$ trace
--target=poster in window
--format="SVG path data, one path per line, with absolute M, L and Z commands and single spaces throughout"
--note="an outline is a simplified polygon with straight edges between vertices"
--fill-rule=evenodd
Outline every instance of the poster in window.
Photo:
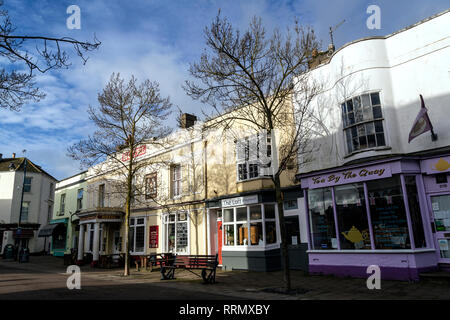
M 150 236 L 149 243 L 149 247 L 152 248 L 158 248 L 158 226 L 156 225 L 152 226 L 150 226 L 149 234 Z

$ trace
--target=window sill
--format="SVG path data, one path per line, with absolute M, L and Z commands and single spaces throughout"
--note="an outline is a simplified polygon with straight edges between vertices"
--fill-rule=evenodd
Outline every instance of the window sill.
M 246 179 L 244 180 L 237 180 L 237 183 L 244 183 L 249 181 L 253 181 L 261 179 L 271 179 L 271 177 L 265 176 L 258 176 L 258 177 Z
M 393 149 L 389 146 L 383 146 L 381 147 L 377 147 L 364 149 L 352 152 L 343 157 L 344 159 L 349 158 L 357 154 L 370 151 L 382 151 L 389 150 Z
M 366 250 L 337 250 L 339 249 L 331 250 L 330 249 L 324 250 L 308 250 L 305 252 L 310 253 L 337 253 L 341 254 L 356 253 L 370 253 L 374 254 L 385 253 L 416 253 L 435 252 L 436 250 L 432 248 L 422 248 L 418 249 L 397 249 L 399 250 L 391 249 L 380 249 L 370 250 L 372 249 Z

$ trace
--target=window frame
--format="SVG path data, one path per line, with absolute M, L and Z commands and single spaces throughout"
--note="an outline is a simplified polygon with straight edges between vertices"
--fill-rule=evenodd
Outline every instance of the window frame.
M 222 227 L 224 231 L 222 237 L 222 250 L 227 251 L 246 251 L 257 250 L 257 251 L 273 249 L 279 247 L 281 242 L 280 235 L 280 229 L 278 223 L 278 209 L 275 202 L 266 202 L 262 203 L 259 203 L 244 205 L 233 207 L 225 207 L 221 209 L 222 217 L 224 217 L 224 210 L 233 210 L 233 221 L 226 222 L 224 218 L 222 220 Z M 251 223 L 261 223 L 262 227 L 262 243 L 252 244 L 251 237 Z M 267 244 L 266 225 L 267 222 L 271 222 L 275 223 L 276 239 L 274 243 Z M 247 244 L 238 244 L 237 234 L 238 228 L 237 226 L 243 224 L 247 224 Z M 232 226 L 234 234 L 233 245 L 227 245 L 225 240 L 226 234 L 225 229 L 226 231 L 227 226 Z M 250 206 L 260 206 L 261 214 L 261 218 L 256 219 L 252 219 L 250 213 Z M 247 220 L 241 220 L 237 221 L 237 209 L 247 207 Z M 266 205 L 274 205 L 274 218 L 265 218 Z
M 65 213 L 66 197 L 66 193 L 64 193 L 60 195 L 60 210 L 58 215 L 61 216 L 63 216 Z
M 156 196 L 157 198 L 157 172 L 152 172 L 154 173 L 147 174 L 145 177 L 145 198 L 146 200 L 155 198 Z M 154 180 L 153 188 L 152 192 L 149 192 L 149 180 Z
M 332 186 L 308 190 L 308 195 L 304 197 L 307 202 L 308 211 L 307 213 L 309 222 L 308 229 L 310 245 L 310 249 L 307 251 L 314 252 L 376 252 L 394 252 L 392 253 L 410 252 L 418 250 L 433 250 L 432 244 L 430 244 L 427 238 L 424 223 L 422 226 L 425 236 L 426 247 L 416 248 L 414 244 L 415 240 L 411 222 L 411 213 L 408 206 L 408 201 L 409 199 L 406 190 L 404 180 L 406 176 L 415 176 L 416 182 L 419 178 L 420 174 L 400 173 L 398 174 L 400 183 L 400 191 L 402 196 L 402 200 L 404 204 L 405 215 L 407 222 L 407 232 L 410 244 L 410 248 L 401 248 L 397 249 L 393 248 L 381 249 L 376 248 L 374 231 L 372 224 L 373 224 L 369 202 L 369 196 L 367 182 L 369 181 L 361 182 L 364 186 L 364 196 L 363 200 L 365 201 L 367 218 L 368 219 L 369 235 L 371 243 L 371 249 L 345 249 L 341 248 L 340 237 L 338 236 L 340 233 L 336 212 L 336 204 L 334 187 Z M 336 230 L 337 248 L 329 249 L 319 249 L 313 247 L 313 241 L 311 210 L 311 205 L 309 202 L 309 192 L 312 190 L 326 189 L 330 188 L 332 195 L 332 208 L 335 213 L 333 219 Z M 422 201 L 419 196 L 419 204 L 421 208 L 423 206 Z M 416 183 L 417 193 L 420 193 L 419 185 Z M 424 221 L 424 217 L 421 213 L 422 222 Z M 376 180 L 390 179 L 388 178 L 383 178 Z M 391 179 L 396 175 L 392 175 Z
M 32 185 L 32 183 L 33 177 L 27 176 L 24 178 L 23 189 L 24 193 L 31 193 Z M 28 181 L 30 182 L 27 182 Z
M 171 185 L 171 197 L 174 199 L 182 197 L 182 171 L 181 164 L 172 164 L 170 168 L 170 175 L 171 175 L 170 179 Z M 175 174 L 178 169 L 179 171 L 179 177 L 175 178 Z M 179 192 L 175 193 L 176 189 Z
M 362 93 L 349 98 L 340 103 L 343 137 L 347 156 L 355 153 L 362 152 L 379 148 L 387 148 L 388 146 L 386 132 L 385 120 L 383 107 L 381 90 L 375 90 Z M 361 121 L 357 120 L 355 103 L 354 102 L 356 98 L 359 98 L 360 109 L 361 113 Z M 369 109 L 371 114 L 371 119 L 365 119 L 364 117 L 365 109 Z M 380 112 L 380 117 L 375 118 L 374 113 L 374 108 L 379 108 Z M 375 146 L 369 146 L 369 136 L 373 135 Z M 363 105 L 363 96 L 368 96 L 369 106 Z M 372 94 L 378 94 L 378 104 L 373 102 Z M 368 134 L 367 127 L 368 124 L 372 124 L 373 132 Z M 366 147 L 361 148 L 361 138 L 365 137 L 365 143 Z M 352 111 L 348 111 L 348 102 L 352 100 Z M 381 123 L 381 127 L 382 131 L 377 131 L 377 123 Z M 353 123 L 350 123 L 349 113 L 353 115 Z M 383 142 L 378 142 L 379 137 L 376 136 L 383 134 L 382 135 Z M 354 142 L 355 138 L 357 140 L 358 148 L 355 148 Z M 364 131 L 364 133 L 360 133 L 360 131 Z M 354 130 L 355 135 L 352 134 Z
M 80 188 L 78 189 L 77 190 L 77 205 L 76 210 L 78 211 L 83 209 L 83 204 L 84 192 L 84 188 Z M 80 195 L 80 190 L 81 192 L 81 198 Z
M 144 254 L 146 250 L 146 246 L 147 232 L 146 233 L 147 225 L 147 220 L 145 216 L 136 216 L 134 217 L 130 217 L 130 220 L 129 229 L 133 229 L 133 239 L 130 239 L 130 255 L 137 255 Z M 141 251 L 136 251 L 136 230 L 138 227 L 141 228 L 143 227 L 144 232 L 143 247 L 142 245 L 143 250 Z M 143 223 L 138 223 L 139 219 L 143 219 Z
M 173 253 L 180 254 L 190 254 L 190 218 L 189 211 L 185 210 L 179 210 L 164 214 L 162 218 L 163 232 L 163 248 L 164 252 L 169 252 L 168 243 L 168 237 L 169 233 L 168 231 L 169 225 L 174 225 L 175 234 L 174 241 L 174 246 Z M 186 251 L 179 251 L 177 240 L 178 228 L 178 224 L 186 224 L 187 234 L 187 238 Z M 179 220 L 179 214 L 185 214 L 186 218 L 183 220 Z M 171 221 L 170 216 L 172 216 L 175 218 Z

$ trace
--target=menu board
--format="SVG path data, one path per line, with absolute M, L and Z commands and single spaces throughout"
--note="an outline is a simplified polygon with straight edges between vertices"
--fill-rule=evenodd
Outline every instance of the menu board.
M 156 225 L 152 226 L 150 226 L 149 234 L 150 236 L 149 243 L 149 247 L 152 248 L 158 248 L 158 226 Z

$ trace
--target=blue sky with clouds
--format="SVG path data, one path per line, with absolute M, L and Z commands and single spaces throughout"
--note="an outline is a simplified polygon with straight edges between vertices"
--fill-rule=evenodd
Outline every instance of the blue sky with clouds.
M 47 95 L 42 102 L 25 105 L 20 112 L 0 110 L 0 153 L 7 157 L 14 152 L 21 157 L 23 148 L 27 150 L 26 156 L 60 180 L 81 170 L 79 164 L 66 157 L 66 148 L 78 140 L 84 138 L 94 130 L 86 112 L 88 106 L 97 104 L 97 96 L 113 72 L 120 72 L 122 76 L 129 77 L 132 73 L 139 79 L 149 79 L 159 81 L 163 96 L 169 95 L 173 103 L 184 111 L 200 115 L 202 106 L 187 96 L 181 87 L 184 81 L 189 78 L 188 69 L 189 63 L 198 59 L 204 47 L 203 28 L 211 22 L 220 7 L 223 15 L 228 17 L 236 27 L 244 29 L 253 15 L 260 16 L 268 31 L 276 27 L 282 30 L 293 23 L 296 17 L 301 23 L 313 26 L 325 49 L 329 43 L 328 28 L 346 20 L 333 35 L 337 49 L 346 43 L 363 37 L 389 34 L 449 8 L 450 0 L 425 1 L 421 0 L 372 1 L 352 0 L 296 0 L 292 1 L 242 0 L 213 1 L 137 0 L 128 1 L 112 0 L 38 0 L 4 0 L 3 8 L 8 10 L 13 23 L 17 26 L 16 34 L 56 36 L 69 36 L 82 40 L 92 40 L 94 33 L 102 43 L 100 49 L 90 54 L 87 64 L 83 66 L 78 56 L 70 55 L 72 66 L 66 70 L 58 70 L 38 75 L 36 79 L 38 85 Z M 81 8 L 81 30 L 69 30 L 66 26 L 66 8 L 74 3 Z M 370 30 L 366 27 L 367 7 L 376 3 L 381 9 L 381 30 Z M 172 118 L 168 124 L 176 124 Z

